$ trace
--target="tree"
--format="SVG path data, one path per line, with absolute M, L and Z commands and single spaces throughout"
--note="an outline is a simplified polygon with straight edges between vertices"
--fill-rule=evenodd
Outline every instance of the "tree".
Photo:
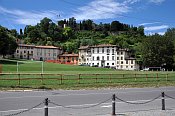
M 65 27 L 63 31 L 63 34 L 66 40 L 73 36 L 73 32 L 72 28 L 68 27 Z
M 123 30 L 123 25 L 118 21 L 112 21 L 111 25 L 111 29 L 110 29 L 112 32 L 119 31 Z
M 42 27 L 40 27 L 42 32 L 46 33 L 47 35 L 48 33 L 49 26 L 52 21 L 52 20 L 46 17 L 40 21 L 40 26 Z
M 4 56 L 9 54 L 10 55 L 14 53 L 17 47 L 17 42 L 16 44 L 15 37 L 13 35 L 15 34 L 13 33 L 7 33 L 10 32 L 9 30 L 1 26 L 0 27 L 0 55 L 3 55 Z M 12 31 L 15 32 L 17 31 Z
M 159 67 L 165 64 L 167 69 L 171 69 L 174 61 L 173 60 L 174 49 L 173 40 L 164 36 L 163 36 L 156 34 L 151 36 L 150 36 L 146 38 L 143 42 L 142 52 L 143 62 L 144 66 L 151 67 L 155 67 L 155 66 Z

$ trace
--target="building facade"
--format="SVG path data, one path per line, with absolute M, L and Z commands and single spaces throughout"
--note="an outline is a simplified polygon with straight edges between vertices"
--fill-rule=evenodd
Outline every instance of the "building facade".
M 78 64 L 80 65 L 82 64 L 92 66 L 99 67 L 103 67 L 119 69 L 126 70 L 133 70 L 137 69 L 136 60 L 135 58 L 130 57 L 130 53 L 128 49 L 122 49 L 118 46 L 117 45 L 105 44 L 100 44 L 102 45 L 90 46 L 81 46 L 79 49 L 79 60 Z
M 39 60 L 43 61 L 50 60 L 57 60 L 58 55 L 62 54 L 62 49 L 58 47 L 50 46 L 40 46 L 30 45 L 22 44 L 18 44 L 18 49 L 17 47 L 15 54 L 14 52 L 14 56 L 15 58 L 24 59 L 28 59 Z
M 18 45 L 18 46 L 15 53 L 14 52 L 14 57 L 20 59 L 33 59 L 34 51 L 35 46 L 33 45 L 19 44 Z
M 59 55 L 58 58 L 59 63 L 64 64 L 72 64 L 77 65 L 78 63 L 78 54 L 74 54 L 73 52 L 73 54 L 69 54 L 65 53 L 66 54 Z

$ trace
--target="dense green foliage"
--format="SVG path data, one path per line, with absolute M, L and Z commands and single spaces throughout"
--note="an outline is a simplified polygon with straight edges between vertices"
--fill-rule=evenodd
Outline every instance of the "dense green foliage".
M 16 40 L 15 42 L 15 37 L 17 37 L 17 31 L 15 30 L 9 30 L 1 26 L 0 27 L 0 55 L 4 55 L 2 56 L 13 54 L 17 47 Z
M 159 34 L 152 35 L 148 35 L 150 36 L 144 34 L 144 26 L 135 27 L 131 25 L 121 23 L 118 21 L 113 21 L 110 23 L 104 23 L 95 24 L 91 19 L 81 21 L 78 23 L 74 17 L 67 19 L 61 20 L 56 23 L 51 20 L 52 19 L 46 18 L 42 19 L 38 24 L 34 26 L 28 25 L 24 28 L 24 32 L 21 28 L 19 35 L 16 30 L 9 30 L 5 28 L 1 27 L 0 34 L 0 54 L 12 54 L 16 48 L 16 46 L 14 43 L 14 38 L 18 38 L 24 41 L 25 44 L 46 45 L 51 45 L 58 46 L 63 48 L 64 52 L 73 53 L 71 52 L 78 53 L 78 48 L 81 46 L 91 45 L 104 44 L 109 44 L 118 45 L 122 48 L 129 48 L 131 51 L 131 56 L 136 58 L 137 62 L 140 66 L 140 68 L 147 67 L 163 67 L 166 69 L 170 69 L 174 68 L 175 54 L 174 50 L 175 40 L 175 28 L 168 29 L 165 35 L 157 35 Z M 8 49 L 4 49 L 3 46 L 9 46 Z M 2 39 L 7 38 L 4 40 Z

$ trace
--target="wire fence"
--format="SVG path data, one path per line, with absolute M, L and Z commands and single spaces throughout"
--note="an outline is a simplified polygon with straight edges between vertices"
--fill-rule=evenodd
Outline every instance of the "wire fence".
M 127 101 L 121 98 L 120 98 L 114 94 L 113 95 L 113 96 L 98 103 L 92 105 L 84 106 L 68 106 L 60 104 L 48 99 L 47 97 L 45 100 L 38 104 L 28 109 L 20 111 L 15 113 L 4 115 L 1 116 L 16 116 L 30 111 L 44 104 L 46 106 L 41 109 L 44 109 L 44 116 L 48 116 L 49 104 L 52 105 L 53 105 L 59 108 L 71 109 L 75 110 L 82 109 L 88 109 L 96 107 L 101 105 L 110 101 L 111 102 L 112 110 L 112 116 L 116 115 L 115 109 L 116 109 L 115 103 L 116 104 L 117 104 L 116 100 L 120 100 L 118 101 L 128 104 L 137 105 L 148 104 L 156 100 L 159 100 L 161 97 L 162 109 L 163 110 L 167 109 L 165 107 L 165 102 L 166 98 L 168 98 L 174 100 L 175 100 L 175 98 L 166 94 L 163 91 L 162 93 L 151 99 L 143 102 L 135 102 Z

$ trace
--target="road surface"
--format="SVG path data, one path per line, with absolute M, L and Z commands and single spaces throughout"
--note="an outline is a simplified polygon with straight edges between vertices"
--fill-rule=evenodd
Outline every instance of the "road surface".
M 43 91 L 15 91 L 17 92 L 5 91 L 7 92 L 1 91 L 0 94 L 0 116 L 7 116 L 11 114 L 26 110 L 35 106 L 43 102 L 47 97 L 51 103 L 49 103 L 49 116 L 96 116 L 94 115 L 101 116 L 110 116 L 112 111 L 112 95 L 115 94 L 119 98 L 125 101 L 135 103 L 139 103 L 149 101 L 161 95 L 161 92 L 165 92 L 165 94 L 171 97 L 175 98 L 175 87 L 164 87 L 160 88 L 129 88 L 111 89 L 89 90 L 65 90 Z M 116 100 L 116 114 L 124 115 L 130 112 L 146 111 L 155 110 L 161 110 L 162 106 L 161 105 L 161 96 L 159 98 L 149 103 L 145 104 L 140 104 L 134 105 L 125 103 L 117 99 Z M 41 105 L 29 111 L 17 114 L 17 116 L 44 116 L 44 104 Z M 170 98 L 166 97 L 166 109 L 175 109 L 175 99 Z

